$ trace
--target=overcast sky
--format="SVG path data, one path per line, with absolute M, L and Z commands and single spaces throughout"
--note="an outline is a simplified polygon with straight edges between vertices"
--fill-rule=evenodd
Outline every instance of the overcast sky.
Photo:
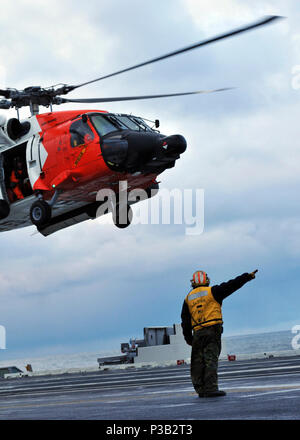
M 257 30 L 74 91 L 69 98 L 169 93 L 228 87 L 236 88 L 223 93 L 148 101 L 113 103 L 103 106 L 83 107 L 130 113 L 161 121 L 161 132 L 167 135 L 179 133 L 187 139 L 188 149 L 174 168 L 165 172 L 159 177 L 162 189 L 205 189 L 205 227 L 202 235 L 185 235 L 185 225 L 134 225 L 123 231 L 102 220 L 89 221 L 44 238 L 31 228 L 0 234 L 0 322 L 7 330 L 7 351 L 0 351 L 1 359 L 21 355 L 116 349 L 131 337 L 142 337 L 143 326 L 168 325 L 179 322 L 182 302 L 189 290 L 191 276 L 196 269 L 207 270 L 213 285 L 258 268 L 257 278 L 227 299 L 223 306 L 225 335 L 286 329 L 300 323 L 299 267 L 300 245 L 300 195 L 299 96 L 295 71 L 300 63 L 300 9 L 297 1 L 179 0 L 116 0 L 106 1 L 52 0 L 51 4 L 41 0 L 1 0 L 0 86 L 22 88 L 32 85 L 50 86 L 59 83 L 77 84 L 133 65 L 256 20 L 268 14 L 283 15 L 286 19 Z M 80 103 L 54 109 L 83 108 Z M 148 202 L 134 208 L 137 216 Z M 14 111 L 0 113 L 14 118 Z M 26 117 L 27 111 L 22 109 L 21 116 Z

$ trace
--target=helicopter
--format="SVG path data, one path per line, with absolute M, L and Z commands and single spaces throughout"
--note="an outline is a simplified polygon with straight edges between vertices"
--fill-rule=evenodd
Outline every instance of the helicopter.
M 17 118 L 6 119 L 4 115 L 0 115 L 0 232 L 13 230 L 34 225 L 43 236 L 47 236 L 60 230 L 98 216 L 99 208 L 104 201 L 98 201 L 96 195 L 100 189 L 110 189 L 116 196 L 113 204 L 103 213 L 112 212 L 115 225 L 120 228 L 126 228 L 132 221 L 132 203 L 121 197 L 120 182 L 127 182 L 127 189 L 144 189 L 148 198 L 153 197 L 159 190 L 158 176 L 166 170 L 174 167 L 177 161 L 186 150 L 187 144 L 185 138 L 180 134 L 165 136 L 159 132 L 159 120 L 149 121 L 144 118 L 130 114 L 119 114 L 101 110 L 83 110 L 53 111 L 53 106 L 68 103 L 102 103 L 173 97 L 225 91 L 230 88 L 167 94 L 105 98 L 70 99 L 61 97 L 79 88 L 216 42 L 268 24 L 282 17 L 276 16 L 268 16 L 248 25 L 101 77 L 76 85 L 60 84 L 45 88 L 33 86 L 20 90 L 9 88 L 0 90 L 0 109 L 16 108 Z M 21 107 L 29 107 L 31 116 L 21 121 L 18 112 Z M 45 113 L 39 113 L 40 106 L 51 109 Z

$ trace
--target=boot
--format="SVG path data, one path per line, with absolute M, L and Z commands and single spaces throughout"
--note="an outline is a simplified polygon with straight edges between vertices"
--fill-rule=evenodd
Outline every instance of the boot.
M 203 397 L 216 397 L 225 396 L 226 394 L 227 393 L 221 390 L 214 390 L 216 391 L 212 391 L 203 393 Z M 200 398 L 200 395 L 199 396 Z

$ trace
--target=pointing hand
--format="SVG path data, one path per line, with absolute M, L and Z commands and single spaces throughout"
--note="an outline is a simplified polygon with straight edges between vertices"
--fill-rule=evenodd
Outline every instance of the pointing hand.
M 259 271 L 257 270 L 256 270 L 249 274 L 251 277 L 253 280 L 255 278 L 255 274 Z

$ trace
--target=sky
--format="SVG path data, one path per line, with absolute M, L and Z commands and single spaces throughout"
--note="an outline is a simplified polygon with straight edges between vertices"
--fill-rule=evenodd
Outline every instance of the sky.
M 35 232 L 35 226 L 0 234 L 0 324 L 6 328 L 6 350 L 0 350 L 0 360 L 14 356 L 43 355 L 115 349 L 132 337 L 142 338 L 144 327 L 179 323 L 182 303 L 190 288 L 190 280 L 195 270 L 205 270 L 214 285 L 258 268 L 257 277 L 223 302 L 224 335 L 291 329 L 300 322 L 299 269 L 300 243 L 300 159 L 299 136 L 300 58 L 299 4 L 295 1 L 179 0 L 116 0 L 106 1 L 52 0 L 51 4 L 41 0 L 1 0 L 0 86 L 22 89 L 31 85 L 49 86 L 60 83 L 78 84 L 144 61 L 254 21 L 266 15 L 282 15 L 284 20 L 230 39 L 84 87 L 69 94 L 69 98 L 120 96 L 168 93 L 235 87 L 227 92 L 147 101 L 113 103 L 84 107 L 136 114 L 151 120 L 160 119 L 160 131 L 166 135 L 181 134 L 187 139 L 188 148 L 174 168 L 166 171 L 159 177 L 161 189 L 204 190 L 204 229 L 202 234 L 188 235 L 184 224 L 133 225 L 122 231 L 103 219 L 85 222 L 45 238 Z M 135 216 L 141 215 L 148 205 L 147 201 L 133 207 Z M 83 107 L 79 104 L 53 107 L 56 111 Z M 15 111 L 2 111 L 6 117 L 15 117 Z M 27 110 L 21 109 L 21 117 L 28 117 Z

